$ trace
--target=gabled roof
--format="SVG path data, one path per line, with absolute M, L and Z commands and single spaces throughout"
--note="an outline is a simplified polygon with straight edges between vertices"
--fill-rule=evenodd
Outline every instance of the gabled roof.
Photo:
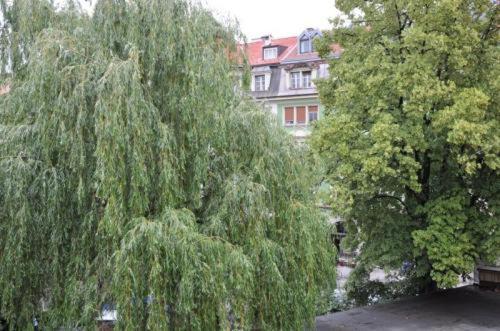
M 293 62 L 306 61 L 320 60 L 320 58 L 317 52 L 312 52 L 300 54 L 298 50 L 298 43 L 296 43 L 291 52 L 289 52 L 288 56 L 284 57 L 282 60 L 283 63 Z M 332 44 L 331 46 L 332 54 L 335 58 L 336 57 L 340 56 L 342 49 L 339 44 Z
M 248 61 L 251 66 L 278 64 L 280 63 L 282 59 L 286 57 L 292 47 L 296 46 L 297 42 L 297 38 L 296 36 L 284 38 L 272 39 L 270 44 L 266 45 L 264 41 L 261 39 L 250 42 L 245 45 L 246 52 Z M 265 60 L 263 58 L 263 48 L 273 47 L 274 46 L 279 46 L 277 59 Z
M 310 28 L 308 28 L 302 32 L 298 37 L 299 40 L 308 39 L 314 38 L 318 36 L 321 37 L 322 35 L 321 31 L 318 29 Z
M 314 61 L 321 60 L 317 52 L 313 52 L 301 54 L 299 52 L 299 39 L 306 36 L 313 38 L 316 36 L 320 35 L 319 30 L 311 29 L 307 29 L 299 35 L 284 38 L 272 39 L 270 44 L 266 44 L 263 39 L 255 40 L 244 45 L 242 45 L 242 48 L 246 54 L 248 62 L 250 66 L 273 65 L 284 63 L 290 63 L 304 61 Z M 278 56 L 276 59 L 268 60 L 263 60 L 263 48 L 278 46 Z M 332 44 L 331 48 L 333 57 L 337 57 L 341 55 L 342 49 L 339 44 Z

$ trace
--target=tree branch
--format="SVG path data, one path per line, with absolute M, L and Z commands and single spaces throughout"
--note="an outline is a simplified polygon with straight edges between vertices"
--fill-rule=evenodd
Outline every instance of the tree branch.
M 378 194 L 376 195 L 369 200 L 381 199 L 385 198 L 397 200 L 405 209 L 407 214 L 411 217 L 411 213 L 408 206 L 407 205 L 401 198 L 394 196 L 386 194 Z

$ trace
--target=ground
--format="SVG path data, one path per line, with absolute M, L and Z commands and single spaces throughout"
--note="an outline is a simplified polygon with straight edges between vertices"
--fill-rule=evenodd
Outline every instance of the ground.
M 342 312 L 321 316 L 316 319 L 316 331 L 371 331 L 378 330 L 397 331 L 401 330 L 408 331 L 438 331 L 452 330 L 463 331 L 500 330 L 500 293 L 481 289 L 474 286 L 467 286 L 453 289 L 416 297 L 403 299 L 390 303 L 354 309 Z

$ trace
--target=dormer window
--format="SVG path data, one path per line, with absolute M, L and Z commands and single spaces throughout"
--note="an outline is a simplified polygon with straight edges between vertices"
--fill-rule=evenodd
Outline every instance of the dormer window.
M 316 29 L 310 28 L 308 28 L 300 34 L 298 38 L 299 48 L 298 50 L 300 54 L 302 54 L 314 52 L 314 47 L 313 42 L 314 38 L 315 38 L 322 35 L 320 31 Z
M 270 47 L 268 48 L 264 48 L 263 51 L 263 59 L 266 60 L 276 59 L 278 56 L 278 48 L 276 47 Z
M 308 53 L 312 52 L 312 42 L 311 38 L 305 37 L 300 40 L 300 52 L 301 54 Z

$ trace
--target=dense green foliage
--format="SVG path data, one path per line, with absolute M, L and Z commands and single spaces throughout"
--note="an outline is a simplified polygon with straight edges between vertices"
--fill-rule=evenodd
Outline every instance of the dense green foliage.
M 100 0 L 91 18 L 71 4 L 56 12 L 47 0 L 15 0 L 12 5 L 0 0 L 3 21 L 0 49 L 2 67 L 11 85 L 11 92 L 0 97 L 0 314 L 18 329 L 27 329 L 33 315 L 39 315 L 45 329 L 79 326 L 92 330 L 103 303 L 113 303 L 117 306 L 120 330 L 201 330 L 234 329 L 299 330 L 313 320 L 318 299 L 330 290 L 334 282 L 334 254 L 325 220 L 311 203 L 311 178 L 293 148 L 289 137 L 238 92 L 234 64 L 230 60 L 235 44 L 233 29 L 218 24 L 207 10 L 180 0 Z
M 332 186 L 332 203 L 336 211 L 346 219 L 348 236 L 347 245 L 360 249 L 358 281 L 377 266 L 398 271 L 406 260 L 405 281 L 411 281 L 414 290 L 454 286 L 462 275 L 470 274 L 477 260 L 493 261 L 500 256 L 500 113 L 499 109 L 500 61 L 498 46 L 498 24 L 499 6 L 490 0 L 401 0 L 379 1 L 337 0 L 336 6 L 348 16 L 349 25 L 337 19 L 333 29 L 317 44 L 323 56 L 327 56 L 332 42 L 339 42 L 345 50 L 340 59 L 330 59 L 330 77 L 319 84 L 320 96 L 329 113 L 313 135 L 313 147 L 326 163 L 328 181 Z

